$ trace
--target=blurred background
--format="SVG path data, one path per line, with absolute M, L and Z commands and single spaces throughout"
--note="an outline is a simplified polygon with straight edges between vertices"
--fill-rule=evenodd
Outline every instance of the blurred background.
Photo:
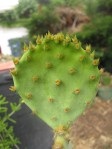
M 73 34 L 77 34 L 78 38 L 85 44 L 91 44 L 93 48 L 96 52 L 96 56 L 100 58 L 100 64 L 102 68 L 103 66 L 107 72 L 112 72 L 112 51 L 111 53 L 112 45 L 112 26 L 111 28 L 112 20 L 112 0 L 104 1 L 106 0 L 82 0 L 68 0 L 31 0 L 33 1 L 27 0 L 10 0 L 10 4 L 5 0 L 4 1 L 0 0 L 0 44 L 1 50 L 3 55 L 7 55 L 20 56 L 22 51 L 23 42 L 28 42 L 28 39 L 33 40 L 35 36 L 39 34 L 44 35 L 49 31 L 52 33 L 56 33 L 61 31 L 65 33 Z
M 49 0 L 10 0 L 10 2 L 6 0 L 0 0 L 0 89 L 1 87 L 0 93 L 7 97 L 10 93 L 3 89 L 3 84 L 12 81 L 9 73 L 9 69 L 14 68 L 13 62 L 12 61 L 13 57 L 21 57 L 23 51 L 24 43 L 29 45 L 29 41 L 35 42 L 37 35 L 45 35 L 49 31 L 54 34 L 60 32 L 62 32 L 71 36 L 77 35 L 77 37 L 83 44 L 83 49 L 87 44 L 91 44 L 93 52 L 94 50 L 96 54 L 96 58 L 99 57 L 100 59 L 100 63 L 99 68 L 104 68 L 104 73 L 102 74 L 101 81 L 95 101 L 94 106 L 86 111 L 84 116 L 80 117 L 77 121 L 73 126 L 72 130 L 72 134 L 76 144 L 77 149 L 112 149 L 112 0 Z M 20 139 L 25 146 L 20 149 L 24 149 L 26 144 L 28 148 L 28 144 L 23 141 L 20 135 Z M 15 131 L 19 137 L 19 132 L 15 130 Z M 41 147 L 40 147 L 39 149 L 45 149 Z

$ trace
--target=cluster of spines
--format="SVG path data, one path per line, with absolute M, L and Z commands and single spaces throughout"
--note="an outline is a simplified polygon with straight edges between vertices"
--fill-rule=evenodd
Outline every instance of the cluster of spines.
M 54 40 L 56 43 L 60 43 L 61 42 L 67 44 L 73 42 L 76 47 L 76 49 L 79 49 L 81 46 L 81 44 L 78 40 L 76 36 L 72 38 L 71 39 L 69 35 L 68 34 L 65 38 L 63 34 L 64 33 L 59 33 L 55 35 L 52 35 L 49 31 L 48 34 L 45 35 L 45 37 L 38 36 L 36 41 L 37 45 L 39 45 L 43 43 L 44 41 L 44 45 L 45 43 L 46 42 Z M 91 54 L 91 46 L 89 45 L 87 45 L 85 51 L 90 54 L 90 57 L 93 58 L 93 64 L 94 66 L 98 66 L 99 62 L 99 59 L 94 59 L 95 52 L 93 51 Z M 24 51 L 28 51 L 28 50 L 32 51 L 36 50 L 36 46 L 34 45 L 30 42 L 29 47 L 25 44 L 24 47 Z M 64 54 L 59 54 L 61 53 L 57 54 L 57 58 L 62 59 L 64 56 Z M 14 61 L 14 63 L 15 65 L 19 63 L 19 59 L 15 58 Z M 83 56 L 80 56 L 80 61 L 83 61 L 85 59 L 85 55 L 81 55 Z M 52 64 L 48 63 L 47 62 L 46 67 L 50 68 L 48 67 L 51 67 L 51 65 Z M 27 56 L 27 61 L 30 61 L 30 56 Z M 48 45 L 45 45 L 45 47 L 44 47 L 45 49 L 49 47 Z
M 54 41 L 56 43 L 63 43 L 63 45 L 67 45 L 71 43 L 74 43 L 76 49 L 80 49 L 81 45 L 81 44 L 78 40 L 76 36 L 72 38 L 71 39 L 69 35 L 68 34 L 65 38 L 63 34 L 64 33 L 59 33 L 55 35 L 52 35 L 49 31 L 45 36 L 45 37 L 38 36 L 36 41 L 37 45 L 40 45 L 44 43 L 44 49 L 49 49 L 49 46 L 46 44 L 45 46 L 45 43 L 47 43 L 50 41 Z M 93 64 L 94 66 L 98 66 L 99 62 L 99 59 L 94 59 L 95 52 L 93 51 L 91 54 L 91 46 L 89 45 L 87 45 L 85 51 L 91 55 L 89 56 L 95 60 L 93 60 Z M 36 50 L 35 44 L 34 46 L 31 42 L 29 45 L 29 47 L 26 45 L 24 45 L 24 51 L 28 51 L 29 50 L 33 51 Z M 57 58 L 61 59 L 65 56 L 64 55 L 59 53 L 57 56 Z M 81 56 L 80 57 L 80 61 L 83 61 L 85 58 L 85 56 L 83 55 Z M 27 55 L 27 61 L 31 60 L 30 59 L 29 55 L 28 57 Z M 18 62 L 18 60 L 15 60 L 14 63 L 17 64 Z

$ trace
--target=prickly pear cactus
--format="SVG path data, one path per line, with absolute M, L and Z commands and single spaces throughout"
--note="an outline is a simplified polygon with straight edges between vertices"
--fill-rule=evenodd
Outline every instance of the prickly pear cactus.
M 33 112 L 37 115 L 51 127 L 53 128 L 55 135 L 55 142 L 52 149 L 65 149 L 67 144 L 67 139 L 69 139 L 68 134 L 68 130 L 70 126 L 80 114 L 84 111 L 86 107 L 90 106 L 96 94 L 99 81 L 100 73 L 98 69 L 98 65 L 99 61 L 98 59 L 94 59 L 94 52 L 91 53 L 91 47 L 88 45 L 85 50 L 81 47 L 81 43 L 77 40 L 76 35 L 72 40 L 69 36 L 65 36 L 61 33 L 54 35 L 49 33 L 42 37 L 38 36 L 36 41 L 37 45 L 30 43 L 29 47 L 25 46 L 23 55 L 20 60 L 14 58 L 15 69 L 11 70 L 11 73 L 13 77 L 14 82 L 14 86 L 9 89 L 13 90 L 17 90 L 17 91 L 24 101 Z

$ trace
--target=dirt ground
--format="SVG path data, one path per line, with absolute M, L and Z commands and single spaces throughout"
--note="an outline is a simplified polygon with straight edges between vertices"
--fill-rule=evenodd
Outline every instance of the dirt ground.
M 91 108 L 87 109 L 85 113 L 77 119 L 75 123 L 74 124 L 71 129 L 71 133 L 73 144 L 75 144 L 74 149 L 112 149 L 112 100 L 101 100 L 101 99 L 97 97 L 94 104 Z

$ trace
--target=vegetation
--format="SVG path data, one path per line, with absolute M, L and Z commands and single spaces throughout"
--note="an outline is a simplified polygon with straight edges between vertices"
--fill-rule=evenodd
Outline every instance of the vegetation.
M 4 26 L 4 25 L 8 26 L 12 26 L 11 25 L 16 23 L 18 19 L 18 17 L 15 10 L 8 10 L 4 12 L 1 12 L 0 15 L 0 24 Z
M 25 46 L 24 51 L 25 51 L 23 55 L 20 60 L 16 58 L 14 62 L 16 66 L 11 72 L 14 82 L 14 86 L 13 88 L 17 90 L 21 97 L 24 101 L 31 109 L 34 114 L 39 116 L 43 120 L 53 129 L 54 135 L 54 142 L 53 149 L 58 149 L 56 148 L 65 149 L 68 145 L 68 143 L 71 138 L 69 136 L 69 129 L 73 123 L 84 111 L 88 107 L 92 104 L 97 91 L 97 87 L 99 83 L 100 73 L 101 75 L 102 69 L 100 72 L 98 68 L 99 59 L 94 59 L 94 53 L 91 53 L 91 47 L 88 45 L 86 48 L 86 50 L 82 49 L 81 44 L 76 37 L 70 38 L 70 36 L 59 33 L 55 35 L 48 33 L 43 37 L 38 36 L 35 44 L 30 43 L 29 47 Z M 65 137 L 68 136 L 68 138 Z
M 32 14 L 32 15 L 29 21 L 26 26 L 28 27 L 29 31 L 30 38 L 31 37 L 35 35 L 35 34 L 39 34 L 43 35 L 49 31 L 53 33 L 55 33 L 58 29 L 58 27 L 59 23 L 58 25 L 59 20 L 54 11 L 51 13 L 52 10 L 51 7 L 47 8 L 46 7 L 42 7 L 39 11 L 38 9 L 38 13 L 36 13 Z
M 29 18 L 32 13 L 37 11 L 38 5 L 36 0 L 31 0 L 33 1 L 29 0 L 19 0 L 19 4 L 16 9 L 16 11 L 18 15 L 19 18 Z
M 12 86 L 10 90 L 14 90 L 17 88 L 25 102 L 32 110 L 33 112 L 45 121 L 48 125 L 52 127 L 55 135 L 54 140 L 54 144 L 53 149 L 67 146 L 70 139 L 64 136 L 68 136 L 68 130 L 73 122 L 92 102 L 92 100 L 96 93 L 96 88 L 101 72 L 99 72 L 98 67 L 99 60 L 96 58 L 100 57 L 100 67 L 104 67 L 108 71 L 112 72 L 112 26 L 111 28 L 112 20 L 112 0 L 104 1 L 106 0 L 82 0 L 61 0 L 19 0 L 19 5 L 15 9 L 0 13 L 0 23 L 8 26 L 19 25 L 27 27 L 29 31 L 30 40 L 34 41 L 36 38 L 35 44 L 30 43 L 28 48 L 25 44 L 24 51 L 24 56 L 20 60 L 20 64 L 18 59 L 13 59 L 17 69 L 11 70 L 16 87 Z M 84 26 L 83 30 L 76 34 L 82 43 L 86 46 L 85 50 L 81 49 L 80 43 L 72 33 L 71 38 L 66 34 L 66 29 L 64 29 L 65 37 L 62 33 L 54 35 L 50 34 L 51 33 L 45 34 L 49 31 L 54 34 L 60 31 L 60 19 L 58 15 L 54 11 L 57 6 L 67 6 L 71 7 L 82 6 L 82 3 L 84 9 L 90 18 L 90 23 Z M 21 102 L 18 106 L 14 103 L 10 103 L 11 112 L 10 114 L 7 107 L 8 101 L 2 96 L 0 96 L 0 148 L 11 149 L 14 147 L 18 149 L 19 140 L 14 135 L 13 127 L 9 125 L 9 121 L 14 122 L 14 121 L 11 117 L 20 107 Z M 109 76 L 103 76 L 101 81 L 103 85 L 109 85 L 111 80 Z M 18 69 L 22 70 L 20 76 L 16 74 L 19 74 Z M 87 44 L 92 44 L 92 51 L 89 45 Z M 30 65 L 32 71 L 28 69 Z M 28 80 L 29 78 L 33 78 L 29 81 Z M 24 85 L 21 85 L 24 80 Z M 34 36 L 38 34 L 41 36 Z M 94 49 L 96 54 L 94 56 Z M 75 97 L 78 99 L 74 101 Z M 60 115 L 61 119 L 57 117 Z M 67 72 L 65 72 L 65 67 Z M 18 78 L 21 76 L 21 79 Z M 75 80 L 75 83 L 72 81 Z M 68 121 L 70 122 L 68 125 Z M 54 113 L 50 112 L 53 111 Z
M 97 11 L 98 12 L 108 15 L 110 15 L 111 14 L 112 16 L 112 0 L 104 1 L 106 0 L 98 0 Z
M 92 14 L 91 22 L 84 27 L 82 32 L 78 33 L 78 35 L 81 41 L 83 41 L 85 43 L 91 43 L 92 47 L 94 47 L 95 50 L 96 48 L 96 55 L 101 57 L 100 58 L 101 62 L 100 65 L 106 69 L 108 71 L 112 72 L 111 66 L 112 56 L 112 33 L 112 26 L 111 28 L 112 20 L 112 1 L 110 0 L 106 1 L 98 0 L 97 7 L 96 6 L 97 13 L 93 15 Z
M 75 7 L 79 5 L 83 5 L 81 4 L 86 5 L 88 1 L 89 0 L 82 0 L 84 1 L 80 0 L 50 0 L 51 5 L 62 6 Z M 92 1 L 94 0 L 90 0 Z
M 17 111 L 20 109 L 21 105 L 21 100 L 20 103 L 18 105 L 15 103 L 9 103 L 6 99 L 6 98 L 1 95 L 0 96 L 0 149 L 12 149 L 14 146 L 16 149 L 20 149 L 18 147 L 19 142 L 20 143 L 18 139 L 18 138 L 15 137 L 14 133 L 13 126 L 11 126 L 10 127 L 9 122 L 11 122 L 15 123 L 14 119 L 12 119 L 12 115 Z M 11 112 L 9 112 L 9 110 L 7 109 L 9 109 L 7 105 L 10 104 Z
M 1 12 L 0 15 L 0 24 L 3 25 L 11 27 L 16 26 L 25 26 L 25 23 L 26 25 L 29 18 L 32 13 L 37 12 L 38 6 L 37 0 L 29 1 L 31 0 L 19 0 L 19 4 L 14 9 L 5 11 L 6 12 Z

